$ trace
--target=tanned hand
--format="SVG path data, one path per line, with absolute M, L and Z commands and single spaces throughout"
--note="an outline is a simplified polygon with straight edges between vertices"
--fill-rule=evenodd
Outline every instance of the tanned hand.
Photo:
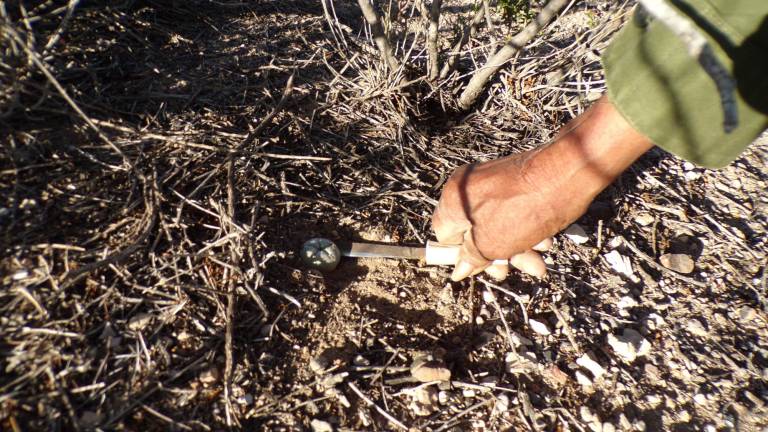
M 503 279 L 508 274 L 508 266 L 489 266 L 494 259 L 510 259 L 510 264 L 524 272 L 540 277 L 546 273 L 546 267 L 539 253 L 552 245 L 552 236 L 580 217 L 595 197 L 638 158 L 653 146 L 649 140 L 631 127 L 607 98 L 603 97 L 584 113 L 567 124 L 554 141 L 538 149 L 483 163 L 467 165 L 457 169 L 446 183 L 432 220 L 437 239 L 441 243 L 461 245 L 459 257 L 451 277 L 458 280 L 485 270 L 494 278 Z

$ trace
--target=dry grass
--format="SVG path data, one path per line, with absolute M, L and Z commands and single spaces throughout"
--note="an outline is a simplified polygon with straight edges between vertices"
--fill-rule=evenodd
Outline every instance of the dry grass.
M 312 419 L 327 420 L 342 429 L 391 430 L 399 423 L 421 430 L 589 430 L 582 406 L 616 426 L 698 430 L 706 423 L 758 431 L 768 402 L 766 337 L 766 144 L 759 145 L 723 172 L 694 170 L 688 179 L 680 161 L 654 150 L 603 195 L 580 222 L 593 234 L 587 248 L 560 239 L 551 257 L 552 277 L 538 282 L 515 274 L 500 287 L 516 297 L 481 282 L 445 286 L 447 272 L 404 263 L 346 263 L 338 274 L 325 276 L 302 269 L 293 251 L 310 235 L 372 238 L 418 244 L 430 237 L 429 218 L 443 182 L 457 166 L 538 146 L 605 89 L 598 55 L 622 21 L 627 7 L 596 1 L 572 8 L 498 76 L 473 112 L 458 112 L 455 99 L 473 69 L 491 54 L 492 44 L 520 28 L 497 22 L 492 33 L 480 32 L 462 50 L 456 72 L 434 86 L 422 79 L 428 57 L 408 29 L 408 7 L 391 24 L 396 57 L 409 57 L 399 74 L 387 73 L 370 41 L 353 2 L 335 2 L 327 20 L 319 3 L 297 1 L 244 3 L 147 1 L 105 6 L 46 3 L 22 13 L 17 3 L 5 5 L 3 45 L 1 110 L 0 223 L 3 227 L 0 302 L 0 423 L 4 430 L 172 429 L 189 430 L 308 428 Z M 440 347 L 453 372 L 453 385 L 440 387 L 440 401 L 429 415 L 418 416 L 411 405 L 416 386 L 405 378 L 414 355 Z M 684 235 L 700 246 L 694 286 L 645 263 L 678 246 Z M 606 335 L 626 326 L 642 329 L 653 344 L 652 356 L 632 365 L 621 364 L 605 343 Z M 639 282 L 617 276 L 602 258 L 618 235 L 635 247 L 618 249 L 633 260 Z M 609 372 L 590 389 L 575 383 L 573 360 L 589 350 Z M 445 3 L 442 28 L 450 29 L 468 20 L 473 9 L 458 1 Z M 547 338 L 530 332 L 523 315 L 563 328 Z M 314 374 L 308 361 L 330 350 L 339 353 L 327 370 Z M 707 323 L 708 335 L 694 335 L 684 329 L 692 311 Z M 629 294 L 639 303 L 627 313 L 617 308 L 618 299 Z M 535 341 L 527 350 L 515 346 L 513 331 Z M 738 316 L 744 305 L 756 310 L 756 317 L 746 322 Z M 496 300 L 484 304 L 482 290 L 496 289 Z M 637 224 L 640 213 L 654 216 L 651 226 Z M 702 404 L 691 402 L 695 394 L 708 395 Z M 665 324 L 653 323 L 652 312 L 663 316 Z

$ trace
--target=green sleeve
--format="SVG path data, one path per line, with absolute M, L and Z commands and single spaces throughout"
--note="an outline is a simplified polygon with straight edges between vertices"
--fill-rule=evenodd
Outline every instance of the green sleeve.
M 768 127 L 768 0 L 670 0 L 671 4 L 695 22 L 709 40 L 715 54 L 731 73 L 737 84 L 736 100 L 737 104 L 738 126 L 727 134 L 723 128 L 724 114 L 716 86 L 696 60 L 690 56 L 682 42 L 662 23 L 638 11 L 616 37 L 603 55 L 609 98 L 630 124 L 660 147 L 680 157 L 704 166 L 716 168 L 724 166 L 733 160 Z

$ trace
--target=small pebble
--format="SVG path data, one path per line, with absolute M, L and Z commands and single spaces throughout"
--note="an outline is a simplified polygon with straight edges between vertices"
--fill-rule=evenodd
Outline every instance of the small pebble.
M 757 315 L 755 309 L 751 307 L 747 306 L 742 306 L 739 310 L 738 315 L 739 313 L 739 318 L 741 321 L 745 321 L 745 322 L 753 320 L 756 316 Z
M 604 422 L 602 425 L 602 432 L 614 432 L 617 430 L 616 429 L 613 424 L 608 422 Z
M 329 423 L 325 421 L 317 419 L 313 419 L 310 424 L 313 432 L 333 432 L 333 426 Z
M 634 274 L 632 266 L 631 261 L 628 257 L 621 255 L 618 251 L 614 250 L 604 255 L 604 257 L 609 264 L 613 270 L 620 274 L 622 274 L 634 280 L 636 277 Z
M 641 334 L 634 330 L 629 328 L 625 328 L 621 336 L 616 336 L 612 334 L 608 334 L 608 343 L 621 359 L 629 363 L 633 362 L 637 357 L 647 355 L 650 351 L 651 345 Z
M 368 366 L 370 365 L 370 361 L 366 358 L 361 355 L 357 354 L 353 359 L 353 364 L 356 366 Z
M 496 301 L 496 298 L 494 294 L 491 290 L 484 290 L 482 296 L 483 294 L 483 300 L 487 303 L 492 303 Z
M 708 332 L 703 323 L 698 319 L 692 318 L 687 321 L 686 327 L 687 331 L 696 336 L 704 337 L 708 335 Z
M 655 406 L 659 404 L 661 402 L 661 398 L 657 395 L 653 394 L 647 394 L 645 398 L 648 403 Z
M 576 244 L 579 245 L 586 243 L 589 239 L 587 234 L 583 227 L 577 224 L 572 224 L 564 230 L 564 235 L 571 241 Z
M 530 327 L 535 333 L 546 336 L 551 334 L 551 332 L 547 326 L 543 323 L 542 322 L 531 319 L 529 319 L 528 323 Z
M 504 415 L 509 409 L 510 402 L 509 397 L 505 394 L 500 394 L 496 399 L 494 407 L 494 412 Z
M 690 171 L 685 173 L 684 177 L 686 181 L 694 181 L 700 178 L 701 177 L 701 173 L 697 171 Z
M 199 379 L 203 384 L 208 385 L 212 384 L 218 381 L 222 377 L 219 370 L 216 366 L 212 366 L 205 370 L 199 375 Z
M 617 307 L 621 310 L 631 308 L 637 306 L 637 301 L 633 298 L 629 296 L 625 296 L 621 298 L 617 304 Z
M 589 379 L 585 374 L 580 371 L 576 371 L 575 374 L 576 379 L 579 384 L 584 387 L 590 387 L 593 385 L 592 380 Z
M 635 220 L 638 224 L 642 226 L 646 226 L 650 225 L 654 222 L 655 218 L 651 214 L 647 213 L 642 213 L 637 216 L 636 216 Z
M 578 365 L 590 371 L 595 379 L 599 379 L 606 372 L 604 368 L 598 363 L 588 354 L 585 353 L 575 361 Z
M 314 373 L 318 374 L 322 373 L 325 369 L 327 369 L 329 365 L 329 361 L 326 357 L 322 355 L 318 355 L 310 360 L 309 365 L 310 368 Z
M 143 330 L 151 321 L 153 317 L 151 314 L 145 313 L 139 313 L 131 318 L 128 323 L 127 326 L 130 330 L 137 331 Z
M 661 256 L 659 259 L 662 265 L 667 268 L 676 272 L 684 274 L 688 274 L 694 271 L 695 266 L 693 259 L 689 255 L 683 254 L 668 253 Z
M 236 399 L 237 403 L 238 403 L 242 405 L 250 405 L 252 404 L 254 399 L 252 394 L 246 394 Z
M 443 362 L 436 360 L 431 360 L 427 361 L 415 362 L 411 369 L 411 374 L 418 382 L 446 381 L 450 380 L 451 374 L 450 370 L 446 368 Z
M 80 426 L 88 428 L 94 428 L 100 424 L 104 419 L 104 415 L 93 411 L 84 411 L 79 420 Z
M 19 270 L 12 275 L 12 280 L 18 281 L 26 278 L 30 275 L 29 274 L 27 270 Z

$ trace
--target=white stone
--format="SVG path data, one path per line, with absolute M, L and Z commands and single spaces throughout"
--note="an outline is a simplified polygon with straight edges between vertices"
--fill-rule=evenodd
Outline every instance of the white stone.
M 29 275 L 28 271 L 26 270 L 19 270 L 12 275 L 12 279 L 16 281 L 22 280 L 28 277 Z
M 622 335 L 618 337 L 612 334 L 608 334 L 608 343 L 619 357 L 626 362 L 631 363 L 638 357 L 643 356 L 649 353 L 651 346 L 650 342 L 643 338 L 641 334 L 634 330 L 628 328 L 624 330 Z
M 599 379 L 603 375 L 605 374 L 606 370 L 589 355 L 585 353 L 575 361 L 578 365 L 590 371 L 595 379 Z
M 701 405 L 705 404 L 707 401 L 707 399 L 705 395 L 701 393 L 698 393 L 694 395 L 693 400 L 696 404 Z
M 128 322 L 127 326 L 130 330 L 137 331 L 143 330 L 150 322 L 153 317 L 151 314 L 145 313 L 139 313 L 131 318 Z
M 705 327 L 700 320 L 693 318 L 688 320 L 686 327 L 687 331 L 696 336 L 704 337 L 708 335 L 708 332 Z
M 329 423 L 325 421 L 317 419 L 313 419 L 310 424 L 313 432 L 333 432 L 333 426 Z
M 532 346 L 533 342 L 529 339 L 513 331 L 510 331 L 510 337 L 511 341 L 515 347 L 518 347 L 522 345 L 528 346 Z
M 658 395 L 652 394 L 648 394 L 645 399 L 650 404 L 654 406 L 658 405 L 661 401 L 661 399 Z
M 747 306 L 743 306 L 739 309 L 738 313 L 739 315 L 739 319 L 743 321 L 750 321 L 754 319 L 755 318 L 757 314 L 754 308 Z
M 635 219 L 635 220 L 638 224 L 642 226 L 646 226 L 651 225 L 654 221 L 655 220 L 654 216 L 648 213 L 642 213 L 638 215 L 637 215 Z
M 551 332 L 547 326 L 543 323 L 532 319 L 529 319 L 528 323 L 530 327 L 535 333 L 546 336 L 551 334 Z
M 577 224 L 572 224 L 564 230 L 564 235 L 571 241 L 576 244 L 580 245 L 585 243 L 590 239 L 584 228 Z
M 604 255 L 605 258 L 613 270 L 620 274 L 624 275 L 631 278 L 635 278 L 631 262 L 629 258 L 621 255 L 618 251 L 614 250 Z
M 633 298 L 629 296 L 624 296 L 618 301 L 617 306 L 620 310 L 631 308 L 637 306 L 637 301 Z
M 697 171 L 689 171 L 684 174 L 684 176 L 685 180 L 691 182 L 689 181 L 694 181 L 700 178 L 701 176 L 701 172 Z
M 508 396 L 504 394 L 501 394 L 496 398 L 496 402 L 494 406 L 494 412 L 504 415 L 509 409 L 510 402 Z
M 593 385 L 592 380 L 589 379 L 585 374 L 580 371 L 576 371 L 575 374 L 576 379 L 579 384 L 584 387 L 590 387 Z
M 494 294 L 491 290 L 484 290 L 482 296 L 483 294 L 483 300 L 487 303 L 492 303 L 496 301 L 496 298 Z
M 694 169 L 695 169 L 695 165 L 692 163 L 688 161 L 685 161 L 683 164 L 683 169 L 686 171 L 690 171 Z

